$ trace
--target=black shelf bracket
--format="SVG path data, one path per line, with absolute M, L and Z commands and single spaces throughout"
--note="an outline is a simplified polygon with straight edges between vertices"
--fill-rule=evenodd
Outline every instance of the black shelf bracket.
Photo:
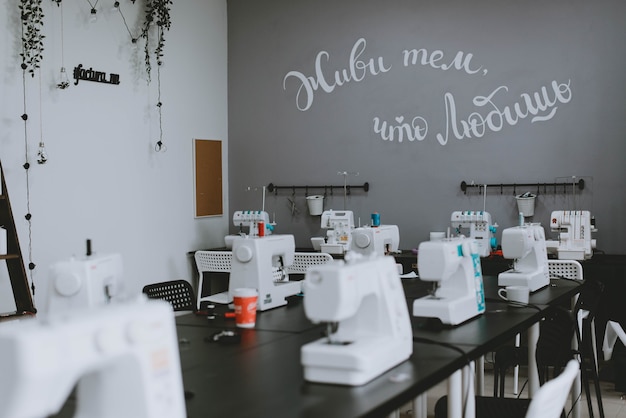
M 267 190 L 271 193 L 277 194 L 278 190 L 291 190 L 294 195 L 296 190 L 300 190 L 304 189 L 307 197 L 310 189 L 319 190 L 323 189 L 325 195 L 329 190 L 331 195 L 333 195 L 333 189 L 345 189 L 347 195 L 350 195 L 351 189 L 361 189 L 368 193 L 370 187 L 368 182 L 363 183 L 365 184 L 359 185 L 334 185 L 312 186 L 308 185 L 300 186 L 278 186 L 271 183 L 267 186 Z
M 516 195 L 516 188 L 536 188 L 536 195 L 540 194 L 542 189 L 544 194 L 551 193 L 555 194 L 560 192 L 567 193 L 568 187 L 577 186 L 579 190 L 583 190 L 585 186 L 585 180 L 581 179 L 576 182 L 570 183 L 571 182 L 532 183 L 513 183 L 479 184 L 474 183 L 470 184 L 464 181 L 462 181 L 460 186 L 462 191 L 466 194 L 468 189 L 473 188 L 480 188 L 484 187 L 491 188 L 500 189 L 500 194 L 503 194 L 504 188 L 513 188 L 513 194 Z

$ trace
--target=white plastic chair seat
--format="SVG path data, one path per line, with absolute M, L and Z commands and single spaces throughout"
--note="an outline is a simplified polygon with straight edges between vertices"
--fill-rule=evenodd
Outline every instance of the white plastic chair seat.
M 603 342 L 603 347 L 604 359 L 607 361 L 611 359 L 614 346 L 618 338 L 626 347 L 626 333 L 622 327 L 618 322 L 608 320 L 610 321 L 607 322 L 605 334 Z
M 565 406 L 568 395 L 579 370 L 579 363 L 575 360 L 570 360 L 563 371 L 560 375 L 544 384 L 533 397 L 528 408 L 525 418 L 559 418 Z

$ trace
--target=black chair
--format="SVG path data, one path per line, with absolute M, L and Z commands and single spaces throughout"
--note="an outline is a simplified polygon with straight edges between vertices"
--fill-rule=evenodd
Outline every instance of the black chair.
M 175 280 L 173 281 L 163 282 L 151 284 L 144 286 L 142 291 L 150 299 L 158 299 L 168 301 L 172 306 L 174 311 L 195 311 L 196 309 L 194 292 L 190 283 L 184 280 Z

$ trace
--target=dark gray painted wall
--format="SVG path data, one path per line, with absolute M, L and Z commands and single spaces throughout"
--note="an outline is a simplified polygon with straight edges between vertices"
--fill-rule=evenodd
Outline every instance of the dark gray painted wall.
M 401 232 L 401 248 L 410 249 L 427 239 L 429 231 L 446 229 L 453 210 L 482 210 L 483 198 L 477 190 L 465 195 L 459 190 L 461 181 L 481 183 L 563 182 L 574 176 L 585 179 L 587 187 L 576 195 L 559 193 L 539 194 L 533 221 L 547 225 L 550 212 L 557 209 L 590 209 L 598 221 L 598 248 L 610 253 L 626 253 L 624 209 L 626 205 L 625 141 L 626 5 L 622 0 L 581 1 L 423 0 L 229 0 L 229 181 L 231 210 L 261 208 L 261 192 L 246 190 L 268 184 L 293 185 L 344 184 L 340 171 L 359 172 L 359 176 L 348 176 L 348 184 L 371 183 L 370 193 L 353 192 L 346 204 L 365 225 L 371 212 L 379 211 L 382 223 L 397 224 Z M 294 233 L 298 246 L 309 246 L 309 236 L 320 235 L 319 218 L 308 215 L 303 191 L 297 191 L 296 200 L 300 213 L 293 217 L 288 206 L 289 190 L 266 197 L 266 210 L 277 219 L 277 233 Z M 512 190 L 487 190 L 486 208 L 502 228 L 516 224 L 517 210 Z M 308 107 L 304 89 L 311 80 L 320 81 L 314 66 L 318 54 L 328 93 L 319 84 Z M 433 62 L 404 65 L 404 50 L 425 50 Z M 415 119 L 423 129 L 419 139 L 411 140 L 402 128 Z M 325 202 L 325 209 L 344 209 L 343 193 L 337 192 Z M 393 140 L 385 140 L 377 130 L 375 121 L 396 127 Z M 517 104 L 522 114 L 514 121 L 503 121 L 498 117 L 508 109 L 514 114 Z M 474 121 L 473 131 L 455 135 L 451 128 Z M 347 71 L 350 81 L 335 83 L 334 74 Z M 528 110 L 524 96 L 537 106 L 536 95 L 541 97 L 538 110 Z M 351 50 L 356 57 L 355 72 L 350 74 Z M 449 128 L 447 144 L 440 140 Z M 456 110 L 456 123 L 450 114 Z

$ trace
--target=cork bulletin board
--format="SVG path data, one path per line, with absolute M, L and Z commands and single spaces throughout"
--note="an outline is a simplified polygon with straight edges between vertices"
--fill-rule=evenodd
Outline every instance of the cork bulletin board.
M 195 217 L 219 216 L 223 214 L 222 168 L 222 141 L 218 140 L 198 139 L 194 139 L 195 201 Z

